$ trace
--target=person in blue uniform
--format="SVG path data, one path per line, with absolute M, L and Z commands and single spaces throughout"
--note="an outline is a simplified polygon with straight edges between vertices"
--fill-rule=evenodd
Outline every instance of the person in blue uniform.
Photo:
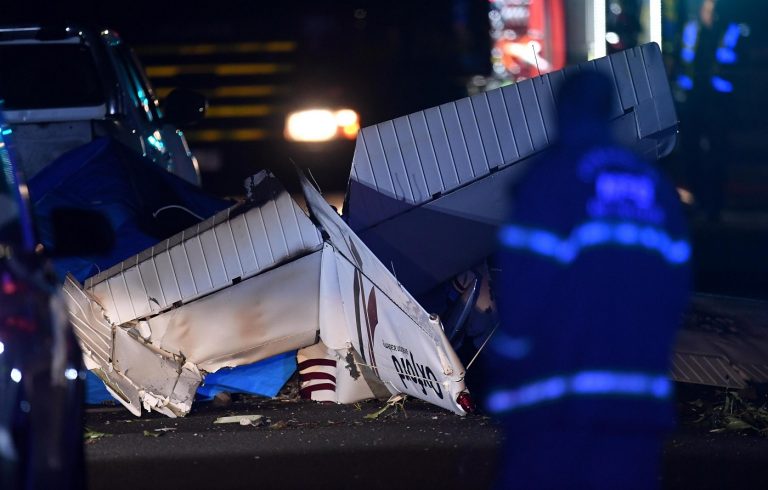
M 673 386 L 667 375 L 677 327 L 688 301 L 690 248 L 684 218 L 675 190 L 656 169 L 613 141 L 608 124 L 611 84 L 602 74 L 581 72 L 565 81 L 558 98 L 559 141 L 528 168 L 526 175 L 512 190 L 512 205 L 508 220 L 499 231 L 498 275 L 498 306 L 501 317 L 500 329 L 491 343 L 489 372 L 494 374 L 485 407 L 500 418 L 506 432 L 498 488 L 657 488 L 662 437 L 673 425 Z
M 726 187 L 729 166 L 742 158 L 733 150 L 736 146 L 731 139 L 733 133 L 750 129 L 753 121 L 739 108 L 755 104 L 750 99 L 749 41 L 751 28 L 740 20 L 747 17 L 746 6 L 735 2 L 703 0 L 697 18 L 684 23 L 673 86 L 681 121 L 681 155 L 684 160 L 688 185 L 696 200 L 697 209 L 710 221 L 718 221 L 722 210 L 726 205 Z

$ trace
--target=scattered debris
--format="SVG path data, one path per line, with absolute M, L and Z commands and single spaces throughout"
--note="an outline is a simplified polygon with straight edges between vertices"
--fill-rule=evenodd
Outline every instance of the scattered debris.
M 753 432 L 763 436 L 768 436 L 768 401 L 765 396 L 759 396 L 753 393 L 726 390 L 724 394 L 720 394 L 715 400 L 709 400 L 698 398 L 686 402 L 683 408 L 685 417 L 689 419 L 688 423 L 708 430 L 712 433 L 734 432 L 745 431 Z
M 215 395 L 212 402 L 214 407 L 228 407 L 232 402 L 232 397 L 230 393 L 226 392 L 220 392 Z
M 97 440 L 106 437 L 110 437 L 113 435 L 111 434 L 95 431 L 86 427 L 84 433 L 84 439 L 86 444 L 92 444 Z
M 300 400 L 299 392 L 300 390 L 300 380 L 298 371 L 297 369 L 281 389 L 275 398 L 284 402 L 295 402 Z
M 405 410 L 404 404 L 406 399 L 406 396 L 402 394 L 396 394 L 389 398 L 389 399 L 383 407 L 375 412 L 366 415 L 363 417 L 370 420 L 374 420 L 387 412 L 391 408 L 395 409 L 393 410 L 395 411 L 390 413 L 392 414 L 396 413 L 401 410 L 407 419 L 407 414 Z
M 145 430 L 144 429 L 143 434 L 145 437 L 152 437 L 156 438 L 161 436 L 164 433 L 159 432 L 155 432 L 147 430 Z
M 239 415 L 220 417 L 215 420 L 213 424 L 223 424 L 236 423 L 244 426 L 247 425 L 259 426 L 263 425 L 264 415 L 259 415 L 253 414 L 251 415 Z
M 274 177 L 264 172 L 249 178 L 247 201 L 228 208 L 210 204 L 219 212 L 159 242 L 133 243 L 128 259 L 86 279 L 84 284 L 69 276 L 64 288 L 88 369 L 98 374 L 113 396 L 135 415 L 152 410 L 172 417 L 185 416 L 204 377 L 224 368 L 240 366 L 298 349 L 302 397 L 343 404 L 404 393 L 464 416 L 467 411 L 465 369 L 447 338 L 439 316 L 427 313 L 411 294 L 424 293 L 476 265 L 495 250 L 497 225 L 505 216 L 500 197 L 524 167 L 517 165 L 548 145 L 546 131 L 519 131 L 512 123 L 522 105 L 504 105 L 503 91 L 514 89 L 515 101 L 536 108 L 533 119 L 551 123 L 551 92 L 538 90 L 531 79 L 515 85 L 457 101 L 460 110 L 451 121 L 431 117 L 440 112 L 438 107 L 408 116 L 422 125 L 412 131 L 393 131 L 402 119 L 364 129 L 359 136 L 347 198 L 347 220 L 343 220 L 304 176 L 300 177 L 307 213 L 294 201 Z M 643 87 L 655 87 L 651 98 L 613 113 L 613 124 L 644 154 L 655 158 L 672 150 L 677 121 L 666 78 L 641 75 Z M 657 46 L 650 44 L 628 51 L 638 73 L 663 73 L 663 61 Z M 635 78 L 626 79 L 630 64 L 624 52 L 583 65 L 607 70 L 633 90 Z M 454 179 L 442 178 L 443 165 L 455 174 L 454 150 L 445 138 L 477 143 L 460 149 L 463 164 L 486 162 Z M 403 399 L 389 401 L 383 409 L 365 417 L 375 419 L 391 408 L 404 410 Z M 433 142 L 431 134 L 442 134 L 440 142 Z M 419 156 L 426 147 L 431 160 Z M 376 178 L 378 174 L 390 176 L 386 182 Z M 382 144 L 396 153 L 379 151 Z
M 466 390 L 463 365 L 446 338 L 439 318 L 428 314 L 308 182 L 300 175 L 309 216 L 302 210 L 273 176 L 261 173 L 251 201 L 223 210 L 202 222 L 86 280 L 84 285 L 68 275 L 64 287 L 70 315 L 83 349 L 86 367 L 103 380 L 109 392 L 136 416 L 150 409 L 174 418 L 188 414 L 196 391 L 205 376 L 224 368 L 252 363 L 280 353 L 312 346 L 300 370 L 306 367 L 307 394 L 323 395 L 321 400 L 344 404 L 404 392 L 461 415 L 466 414 L 456 398 Z M 347 358 L 356 364 L 347 369 Z
M 269 426 L 269 429 L 276 430 L 281 430 L 289 427 L 289 423 L 283 420 L 281 420 L 276 422 Z

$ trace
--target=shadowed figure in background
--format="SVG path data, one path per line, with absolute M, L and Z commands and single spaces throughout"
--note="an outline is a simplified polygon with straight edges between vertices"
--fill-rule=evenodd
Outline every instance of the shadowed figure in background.
M 733 139 L 734 134 L 748 131 L 760 123 L 752 120 L 743 108 L 756 104 L 750 89 L 750 26 L 742 21 L 749 16 L 746 11 L 748 2 L 705 0 L 700 5 L 697 17 L 685 23 L 682 29 L 681 42 L 674 79 L 674 93 L 679 109 L 681 133 L 680 153 L 684 160 L 688 185 L 695 197 L 697 209 L 710 221 L 718 221 L 722 210 L 726 207 L 728 168 L 743 157 Z M 762 94 L 762 86 L 757 93 Z
M 673 425 L 673 386 L 667 375 L 676 331 L 688 299 L 690 250 L 685 223 L 675 190 L 656 169 L 613 141 L 608 123 L 613 85 L 597 72 L 581 72 L 567 79 L 558 95 L 559 141 L 530 165 L 527 173 L 512 191 L 509 219 L 499 231 L 498 296 L 501 324 L 487 356 L 493 383 L 485 407 L 500 417 L 507 435 L 500 466 L 499 488 L 657 488 L 662 437 Z

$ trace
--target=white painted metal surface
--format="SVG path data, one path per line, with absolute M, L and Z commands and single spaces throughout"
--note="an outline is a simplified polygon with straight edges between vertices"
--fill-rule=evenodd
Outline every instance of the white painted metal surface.
M 658 133 L 675 129 L 677 118 L 660 51 L 656 44 L 648 44 L 516 83 L 364 128 L 358 136 L 352 165 L 346 214 L 353 229 L 360 232 L 405 212 L 415 206 L 426 204 L 510 165 L 520 162 L 550 145 L 556 138 L 556 96 L 566 76 L 576 71 L 595 70 L 608 76 L 612 83 L 612 125 L 623 142 L 633 144 Z
M 320 234 L 298 205 L 284 191 L 259 207 L 247 204 L 226 209 L 201 223 L 138 254 L 87 280 L 84 286 L 103 306 L 110 320 L 118 324 L 150 316 L 209 294 L 269 269 L 291 258 L 320 248 L 322 241 Z
M 306 179 L 302 177 L 302 187 L 310 212 L 329 237 L 323 253 L 333 253 L 335 267 L 324 269 L 322 290 L 331 290 L 337 286 L 341 302 L 335 297 L 323 302 L 321 308 L 330 318 L 330 312 L 343 315 L 345 329 L 341 331 L 339 322 L 320 322 L 320 338 L 332 349 L 352 348 L 361 357 L 358 366 L 365 376 L 373 381 L 380 380 L 392 394 L 404 393 L 429 402 L 459 414 L 465 414 L 457 401 L 458 395 L 467 389 L 464 382 L 464 368 L 444 334 L 439 318 L 429 315 L 325 201 Z
M 438 318 L 430 317 L 304 178 L 304 193 L 316 223 L 311 220 L 270 177 L 262 182 L 261 200 L 232 208 L 88 280 L 84 289 L 70 276 L 63 288 L 88 367 L 96 372 L 119 401 L 138 416 L 143 408 L 176 417 L 189 412 L 194 394 L 204 375 L 222 368 L 251 363 L 284 352 L 310 346 L 322 339 L 327 347 L 302 351 L 316 358 L 335 359 L 335 393 L 324 398 L 340 402 L 352 402 L 373 396 L 407 393 L 463 415 L 456 399 L 465 389 L 463 367 L 446 339 Z M 265 197 L 264 186 L 277 189 Z M 323 241 L 320 229 L 329 236 Z

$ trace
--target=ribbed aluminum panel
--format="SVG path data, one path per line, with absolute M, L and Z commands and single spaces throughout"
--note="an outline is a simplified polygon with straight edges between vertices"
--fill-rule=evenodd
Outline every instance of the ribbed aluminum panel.
M 248 203 L 230 208 L 134 256 L 87 280 L 85 287 L 103 306 L 111 321 L 118 324 L 152 315 L 178 304 L 206 295 L 271 268 L 289 259 L 320 248 L 323 242 L 320 233 L 303 211 L 283 190 L 272 199 L 257 205 Z
M 100 310 L 95 309 L 89 298 L 76 287 L 72 278 L 68 276 L 65 280 L 63 293 L 69 306 L 68 310 L 70 321 L 83 349 L 88 356 L 101 365 L 107 365 L 113 354 L 113 335 L 112 326 L 105 322 Z
M 699 384 L 740 389 L 746 387 L 746 379 L 724 357 L 676 352 L 673 356 L 671 376 L 673 380 L 680 382 Z
M 690 308 L 683 323 L 683 329 L 679 332 L 675 352 L 673 372 L 674 378 L 679 381 L 731 388 L 741 388 L 747 385 L 768 383 L 768 303 L 758 300 L 703 294 L 699 293 L 692 296 Z
M 612 82 L 613 120 L 622 140 L 630 144 L 675 128 L 677 119 L 659 48 L 653 43 L 606 57 L 412 114 L 365 128 L 358 135 L 350 180 L 347 212 L 350 224 L 355 231 L 365 230 L 414 206 L 421 205 L 546 148 L 556 137 L 556 93 L 568 74 L 581 70 L 596 70 L 607 75 Z M 644 153 L 651 144 L 661 154 L 669 150 L 669 142 L 646 141 L 643 147 Z
M 768 365 L 764 364 L 751 364 L 743 363 L 738 366 L 741 371 L 747 376 L 750 382 L 761 384 L 768 383 Z

